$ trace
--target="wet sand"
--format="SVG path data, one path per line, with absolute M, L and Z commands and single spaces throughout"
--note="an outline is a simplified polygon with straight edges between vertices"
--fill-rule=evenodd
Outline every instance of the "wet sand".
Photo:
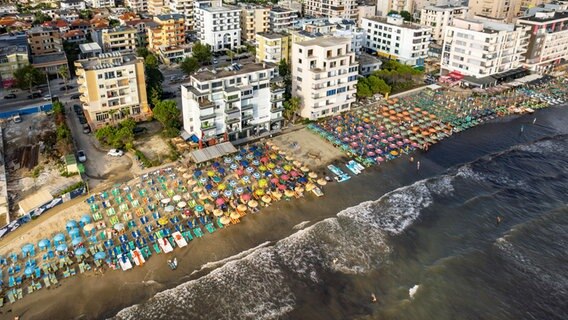
M 71 280 L 62 280 L 59 288 L 47 290 L 43 289 L 28 296 L 12 305 L 4 305 L 0 319 L 13 319 L 17 314 L 23 319 L 97 319 L 111 317 L 123 308 L 149 299 L 157 292 L 201 276 L 209 272 L 213 268 L 200 270 L 202 265 L 227 258 L 260 245 L 268 241 L 277 241 L 297 231 L 293 227 L 304 221 L 310 221 L 307 225 L 334 215 L 339 211 L 367 200 L 376 199 L 386 192 L 420 179 L 440 173 L 450 166 L 471 160 L 490 151 L 501 150 L 507 147 L 509 142 L 500 143 L 494 139 L 496 133 L 510 135 L 518 130 L 518 123 L 510 126 L 500 123 L 493 123 L 475 128 L 451 137 L 442 143 L 431 147 L 428 153 L 417 152 L 413 155 L 416 161 L 421 161 L 421 170 L 416 170 L 416 163 L 411 163 L 406 156 L 367 170 L 361 175 L 341 184 L 334 183 L 324 187 L 325 197 L 321 200 L 310 194 L 303 199 L 290 201 L 282 201 L 262 210 L 256 214 L 249 214 L 240 224 L 226 228 L 192 241 L 187 248 L 173 250 L 173 254 L 165 254 L 154 255 L 143 268 L 135 268 L 127 272 L 115 271 L 107 271 L 103 276 L 94 276 L 92 272 L 77 276 Z M 166 260 L 175 255 L 178 260 L 178 270 L 172 271 L 167 267 Z M 446 154 L 444 144 L 452 145 L 456 154 L 450 155 Z M 478 147 L 467 152 L 467 146 L 473 143 Z M 456 151 L 456 145 L 464 150 Z M 321 145 L 328 144 L 322 140 Z M 527 139 L 530 132 L 526 131 Z

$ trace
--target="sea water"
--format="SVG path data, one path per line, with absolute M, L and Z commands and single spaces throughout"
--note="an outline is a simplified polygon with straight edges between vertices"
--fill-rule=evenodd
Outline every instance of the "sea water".
M 568 319 L 568 270 L 567 266 L 568 246 L 568 135 L 551 127 L 541 128 L 542 138 L 535 140 L 514 136 L 501 138 L 517 140 L 511 147 L 450 168 L 443 173 L 403 186 L 380 197 L 343 210 L 332 217 L 310 224 L 309 220 L 297 225 L 292 235 L 273 243 L 266 243 L 228 259 L 208 265 L 212 270 L 203 276 L 157 294 L 147 302 L 124 309 L 117 314 L 117 319 Z M 446 159 L 433 159 L 442 166 Z M 378 298 L 376 302 L 371 301 L 372 293 Z M 557 129 L 567 127 L 557 122 Z

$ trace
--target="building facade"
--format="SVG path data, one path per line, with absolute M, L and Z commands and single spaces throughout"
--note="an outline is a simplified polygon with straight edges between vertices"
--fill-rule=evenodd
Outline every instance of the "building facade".
M 241 29 L 241 33 L 242 41 L 247 42 L 253 42 L 257 33 L 264 32 L 268 32 L 269 28 L 269 15 L 270 9 L 266 7 L 260 7 L 246 6 L 241 9 L 241 15 L 240 19 Z
M 197 36 L 201 43 L 208 44 L 214 52 L 222 51 L 227 49 L 232 50 L 241 45 L 240 8 L 229 6 L 214 6 L 207 3 L 198 3 L 194 9 L 194 25 Z
M 8 88 L 12 87 L 15 83 L 14 77 L 14 73 L 16 70 L 29 64 L 29 60 L 28 49 L 27 45 L 19 44 L 11 44 L 9 45 L 0 45 L 0 80 L 4 88 Z
M 240 139 L 265 133 L 279 131 L 283 125 L 283 118 L 284 84 L 278 75 L 278 68 L 275 64 L 261 63 L 253 63 L 240 66 L 236 69 L 218 71 L 206 70 L 198 72 L 190 77 L 190 83 L 182 86 L 182 101 L 184 129 L 187 133 L 192 134 L 203 140 L 215 139 L 225 136 L 230 140 Z
M 270 10 L 269 17 L 269 21 L 270 31 L 275 32 L 279 32 L 286 31 L 295 24 L 298 19 L 299 15 L 298 11 L 293 10 L 279 7 L 274 7 Z
M 137 31 L 135 28 L 127 26 L 120 26 L 110 29 L 102 29 L 94 31 L 91 33 L 93 41 L 97 42 L 104 52 L 136 52 L 137 36 Z
M 278 64 L 282 59 L 289 63 L 291 45 L 290 43 L 291 39 L 288 34 L 282 33 L 263 32 L 256 34 L 256 60 L 259 62 L 268 62 Z
M 154 17 L 154 22 L 156 24 L 150 27 L 148 23 L 148 49 L 154 52 L 158 52 L 162 46 L 171 47 L 177 47 L 185 45 L 185 21 L 183 16 L 179 14 L 169 14 L 165 15 L 158 15 Z
M 75 61 L 77 80 L 79 87 L 80 99 L 88 122 L 92 129 L 97 129 L 105 125 L 115 124 L 127 118 L 131 118 L 137 121 L 147 120 L 151 113 L 147 100 L 143 60 L 132 53 L 127 54 L 115 52 L 101 54 L 96 57 Z
M 474 15 L 494 19 L 501 20 L 504 22 L 511 22 L 514 17 L 518 16 L 521 9 L 521 0 L 469 0 L 469 12 Z
M 35 27 L 27 31 L 28 37 L 28 43 L 29 43 L 32 55 L 39 55 L 52 53 L 59 52 L 63 51 L 63 42 L 61 38 L 61 34 L 58 28 L 52 27 Z
M 358 63 L 355 58 L 355 54 L 351 50 L 351 41 L 345 38 L 331 37 L 325 37 L 292 44 L 291 68 L 292 72 L 292 95 L 301 99 L 301 107 L 299 113 L 301 117 L 313 120 L 342 112 L 350 109 L 352 104 L 355 100 L 356 87 L 358 75 Z
M 568 59 L 568 12 L 537 12 L 534 16 L 518 18 L 517 23 L 523 26 L 528 26 L 530 30 L 527 48 L 525 55 L 526 60 L 524 64 L 528 69 L 539 72 L 545 72 L 550 70 L 556 65 Z
M 363 18 L 363 27 L 366 32 L 366 37 L 365 48 L 369 51 L 388 58 L 394 58 L 405 64 L 420 66 L 424 66 L 424 60 L 428 55 L 428 50 L 431 40 L 431 28 L 413 23 L 405 22 L 400 15 L 390 15 L 386 17 Z
M 180 14 L 184 17 L 186 30 L 193 30 L 193 14 L 194 0 L 171 0 L 168 2 L 169 12 L 171 13 Z
M 357 20 L 358 13 L 357 4 L 356 0 L 306 0 L 304 6 L 304 15 L 312 16 L 317 17 L 324 17 L 331 18 L 335 17 L 349 19 L 353 19 Z
M 125 5 L 130 8 L 135 12 L 147 12 L 148 10 L 148 1 L 146 0 L 125 0 Z
M 464 75 L 480 78 L 520 67 L 524 59 L 528 42 L 528 33 L 529 27 L 502 23 L 479 18 L 473 19 L 455 18 L 452 26 L 447 27 L 442 53 L 441 72 L 444 75 L 451 72 L 458 72 Z
M 468 11 L 468 7 L 462 6 L 442 5 L 444 6 L 427 6 L 421 10 L 420 19 L 420 24 L 427 26 L 432 28 L 432 42 L 442 45 L 443 41 L 445 28 L 451 25 L 454 18 L 465 18 Z

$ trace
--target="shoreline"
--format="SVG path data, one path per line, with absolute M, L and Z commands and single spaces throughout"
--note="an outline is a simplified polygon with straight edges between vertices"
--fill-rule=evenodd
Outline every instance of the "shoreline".
M 136 268 L 128 272 L 107 272 L 102 276 L 95 276 L 90 273 L 77 276 L 73 281 L 62 281 L 59 288 L 36 292 L 10 306 L 4 306 L 0 315 L 1 319 L 12 319 L 16 314 L 28 319 L 51 318 L 70 318 L 91 319 L 114 316 L 118 311 L 133 304 L 144 302 L 158 292 L 208 273 L 208 269 L 200 270 L 203 265 L 225 259 L 265 243 L 279 240 L 298 231 L 292 227 L 302 222 L 309 221 L 306 226 L 336 214 L 341 210 L 367 200 L 375 200 L 383 194 L 396 188 L 420 179 L 440 173 L 457 163 L 438 164 L 437 157 L 444 158 L 443 146 L 449 143 L 454 144 L 480 134 L 490 125 L 500 131 L 518 132 L 518 123 L 528 123 L 522 119 L 529 119 L 530 115 L 508 117 L 489 122 L 448 138 L 444 144 L 435 144 L 427 153 L 420 151 L 414 153 L 415 158 L 423 163 L 421 170 L 416 172 L 414 164 L 410 163 L 405 156 L 379 166 L 369 168 L 362 174 L 345 183 L 354 192 L 345 192 L 346 188 L 337 183 L 325 187 L 326 201 L 316 201 L 314 196 L 292 201 L 281 201 L 244 219 L 237 231 L 220 230 L 202 240 L 190 242 L 188 249 L 175 251 L 179 264 L 178 270 L 172 271 L 166 267 L 167 255 L 158 255 L 154 259 L 150 259 L 144 268 Z M 492 149 L 478 148 L 466 155 L 470 161 L 490 151 L 494 152 L 512 145 L 514 141 L 509 141 L 506 147 L 502 145 Z M 560 107 L 552 107 L 538 112 L 553 112 Z M 377 189 L 377 180 L 382 181 L 381 186 Z M 55 296 L 50 290 L 57 290 Z

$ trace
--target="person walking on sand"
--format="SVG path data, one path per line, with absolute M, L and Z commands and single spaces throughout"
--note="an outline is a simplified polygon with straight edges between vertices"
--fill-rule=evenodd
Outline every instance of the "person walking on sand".
M 417 170 L 421 169 L 420 168 L 420 161 L 417 161 Z
M 524 125 L 522 125 L 521 128 L 520 132 L 521 131 L 522 134 L 524 130 Z
M 536 122 L 536 116 L 533 120 L 532 124 L 534 125 Z

